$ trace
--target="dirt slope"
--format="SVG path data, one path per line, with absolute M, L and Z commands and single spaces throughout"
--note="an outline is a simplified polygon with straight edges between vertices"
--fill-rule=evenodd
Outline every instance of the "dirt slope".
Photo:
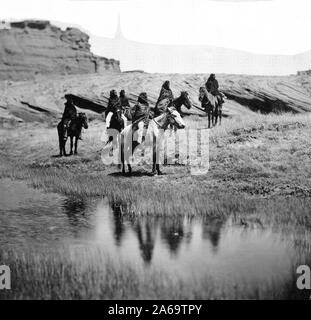
M 109 91 L 114 88 L 119 91 L 124 88 L 134 101 L 139 92 L 146 91 L 152 104 L 156 100 L 163 82 L 167 79 L 171 81 L 171 87 L 176 97 L 182 89 L 188 91 L 192 101 L 195 105 L 199 106 L 198 95 L 198 89 L 205 82 L 208 75 L 204 74 L 191 75 L 173 74 L 150 74 L 138 72 L 117 73 L 111 73 L 99 75 L 42 76 L 30 81 L 20 82 L 12 82 L 4 81 L 0 82 L 0 116 L 1 122 L 55 121 L 60 117 L 64 104 L 64 94 L 69 93 L 85 96 L 103 103 L 103 108 L 98 110 L 84 106 L 89 115 L 95 117 L 100 117 L 106 105 Z M 235 75 L 217 75 L 221 89 L 228 98 L 224 106 L 224 115 L 229 116 L 242 115 L 255 112 L 268 113 L 275 113 L 287 111 L 298 113 L 311 111 L 311 76 L 268 77 Z M 203 114 L 193 107 L 190 112 L 194 114 Z

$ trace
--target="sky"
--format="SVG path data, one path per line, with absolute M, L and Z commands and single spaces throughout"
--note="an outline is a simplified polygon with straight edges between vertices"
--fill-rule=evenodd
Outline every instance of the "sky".
M 194 44 L 207 45 L 244 50 L 255 53 L 274 54 L 295 54 L 311 50 L 311 0 L 305 0 L 187 0 L 0 0 L 0 19 L 25 19 L 30 18 L 51 20 L 80 26 L 86 31 L 96 36 L 113 37 L 116 29 L 118 14 L 120 14 L 123 34 L 127 39 L 150 43 L 163 44 Z

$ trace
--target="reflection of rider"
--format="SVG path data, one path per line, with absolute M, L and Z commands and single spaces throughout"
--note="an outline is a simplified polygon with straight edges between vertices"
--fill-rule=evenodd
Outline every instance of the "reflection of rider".
M 139 95 L 137 104 L 134 106 L 133 111 L 133 122 L 136 122 L 138 128 L 137 133 L 137 141 L 139 144 L 143 142 L 145 138 L 144 134 L 144 130 L 146 132 L 148 127 L 150 114 L 150 107 L 148 101 L 147 92 L 143 92 Z
M 205 85 L 208 92 L 210 92 L 212 95 L 217 97 L 220 104 L 224 103 L 222 95 L 219 90 L 219 86 L 218 82 L 215 77 L 215 74 L 211 74 L 207 81 Z
M 168 104 L 172 102 L 174 99 L 173 93 L 171 89 L 170 88 L 170 83 L 168 80 L 163 83 L 159 96 L 159 97 L 156 103 L 155 110 L 156 108 L 156 113 L 157 115 L 161 114 L 167 110 L 162 110 L 163 106 L 159 106 L 160 102 L 164 100 L 164 99 L 168 99 Z M 166 106 L 167 108 L 167 105 Z
M 120 100 L 115 90 L 111 90 L 110 93 L 110 97 L 108 102 L 108 106 L 106 112 L 106 125 L 107 129 L 109 128 L 113 128 L 119 130 L 117 131 L 121 131 L 125 126 L 127 121 L 124 115 L 123 116 Z
M 135 232 L 136 232 L 142 257 L 145 263 L 150 264 L 152 259 L 153 252 L 155 243 L 155 231 L 156 231 L 152 224 L 147 221 L 144 223 L 138 220 L 135 225 L 134 228 Z
M 76 108 L 73 103 L 72 98 L 68 96 L 65 96 L 66 100 L 65 104 L 65 108 L 62 117 L 62 122 L 64 126 L 64 136 L 67 137 L 68 133 L 68 129 L 70 125 L 72 120 L 74 120 L 77 116 L 77 112 Z
M 132 118 L 131 112 L 131 108 L 128 97 L 126 96 L 125 91 L 126 90 L 121 90 L 120 93 L 120 100 L 122 111 L 125 116 L 128 120 L 131 120 Z

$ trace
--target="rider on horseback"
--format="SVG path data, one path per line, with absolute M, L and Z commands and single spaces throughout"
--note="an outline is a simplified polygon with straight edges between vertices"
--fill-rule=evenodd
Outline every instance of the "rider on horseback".
M 120 132 L 123 130 L 126 125 L 127 120 L 123 113 L 120 100 L 117 94 L 116 90 L 111 90 L 110 93 L 110 97 L 108 102 L 108 106 L 105 115 L 106 113 L 106 125 L 107 129 L 111 128 L 116 129 Z
M 137 104 L 134 106 L 133 111 L 133 116 L 132 118 L 134 127 L 137 128 L 137 143 L 140 144 L 144 141 L 146 132 L 149 124 L 150 116 L 150 107 L 148 101 L 147 92 L 143 92 L 139 95 Z
M 123 113 L 128 120 L 130 120 L 132 119 L 131 108 L 128 97 L 126 96 L 125 91 L 126 90 L 121 90 L 120 93 L 120 100 L 121 106 Z
M 156 103 L 155 108 L 155 115 L 159 115 L 165 112 L 168 106 L 174 99 L 173 93 L 171 89 L 170 88 L 170 83 L 168 80 L 163 83 L 159 96 L 159 97 Z
M 62 121 L 64 128 L 64 137 L 67 138 L 68 134 L 68 129 L 72 121 L 72 120 L 76 119 L 77 115 L 77 111 L 75 105 L 74 105 L 71 97 L 67 95 L 65 95 L 66 100 L 65 104 L 65 108 L 62 117 Z M 81 139 L 82 140 L 80 136 L 79 139 Z
M 215 77 L 215 74 L 211 74 L 207 81 L 205 85 L 208 92 L 212 94 L 213 96 L 217 97 L 219 103 L 221 106 L 224 102 L 223 97 L 220 91 L 219 90 L 219 86 L 218 82 Z

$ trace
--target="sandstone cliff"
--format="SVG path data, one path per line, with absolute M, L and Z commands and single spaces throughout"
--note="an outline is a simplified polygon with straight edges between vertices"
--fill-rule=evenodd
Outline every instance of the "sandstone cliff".
M 96 56 L 90 51 L 89 36 L 78 29 L 74 28 L 67 28 L 65 31 L 53 25 L 48 21 L 30 21 L 12 22 L 9 29 L 0 30 L 0 79 L 4 79 L 21 80 L 30 79 L 39 74 L 59 74 L 63 75 L 70 74 L 101 73 L 108 71 L 120 71 L 119 61 Z

